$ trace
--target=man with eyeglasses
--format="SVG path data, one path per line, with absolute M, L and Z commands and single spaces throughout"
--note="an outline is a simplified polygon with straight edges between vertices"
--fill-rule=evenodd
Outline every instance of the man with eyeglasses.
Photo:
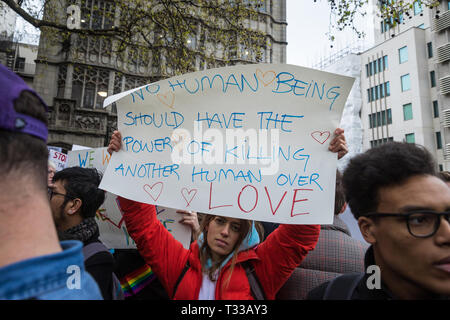
M 97 211 L 104 201 L 106 192 L 98 188 L 101 181 L 101 175 L 96 169 L 92 168 L 70 167 L 55 173 L 52 181 L 52 185 L 48 188 L 48 194 L 53 217 L 58 234 L 59 240 L 77 240 L 82 242 L 84 247 L 83 251 L 85 255 L 85 265 L 86 269 L 93 277 L 97 283 L 105 300 L 112 300 L 115 291 L 113 271 L 114 267 L 114 260 L 111 254 L 99 239 L 99 229 L 95 220 L 95 216 Z M 92 253 L 87 253 L 87 250 Z
M 450 188 L 437 176 L 435 163 L 430 153 L 422 146 L 407 143 L 393 142 L 371 149 L 353 158 L 349 163 L 344 173 L 344 186 L 348 203 L 359 225 L 362 234 L 366 241 L 371 244 L 365 255 L 365 266 L 369 273 L 344 275 L 312 290 L 309 295 L 309 299 L 360 299 L 364 300 L 383 299 L 448 299 L 450 294 Z

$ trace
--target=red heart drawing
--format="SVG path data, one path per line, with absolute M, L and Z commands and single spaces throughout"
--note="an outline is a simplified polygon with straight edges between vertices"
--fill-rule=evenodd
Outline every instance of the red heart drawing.
M 321 144 L 323 144 L 327 141 L 330 136 L 330 132 L 328 131 L 320 132 L 322 131 L 315 131 L 311 133 L 312 138 Z
M 163 190 L 163 183 L 161 182 L 156 182 L 156 183 L 151 186 L 150 186 L 147 184 L 144 185 L 143 188 L 146 193 L 156 202 L 160 196 Z
M 189 190 L 186 188 L 182 188 L 181 190 L 181 194 L 187 203 L 186 207 L 188 207 L 197 193 L 197 189 L 193 189 Z M 191 194 L 191 193 L 193 193 L 192 197 Z

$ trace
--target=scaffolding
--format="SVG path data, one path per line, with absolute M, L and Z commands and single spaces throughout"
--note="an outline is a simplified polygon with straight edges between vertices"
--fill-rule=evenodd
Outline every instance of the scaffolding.
M 357 41 L 334 53 L 330 51 L 330 53 L 326 55 L 321 56 L 318 62 L 313 64 L 312 68 L 322 70 L 334 63 L 351 54 L 359 54 L 363 52 L 368 49 L 369 49 L 370 45 L 365 41 Z

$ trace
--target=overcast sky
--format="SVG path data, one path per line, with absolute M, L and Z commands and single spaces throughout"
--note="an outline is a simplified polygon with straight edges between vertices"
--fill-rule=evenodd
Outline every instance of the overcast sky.
M 358 38 L 350 29 L 335 33 L 336 39 L 333 43 L 328 40 L 327 32 L 329 32 L 330 12 L 329 5 L 327 0 L 318 0 L 315 4 L 313 0 L 287 0 L 287 40 L 288 44 L 287 49 L 287 63 L 292 64 L 309 67 L 320 61 L 320 57 L 324 58 L 330 54 L 344 48 L 348 45 L 357 42 Z M 367 33 L 365 41 L 373 42 L 373 16 L 370 15 L 364 19 L 361 19 L 359 24 Z M 329 47 L 333 44 L 333 48 Z

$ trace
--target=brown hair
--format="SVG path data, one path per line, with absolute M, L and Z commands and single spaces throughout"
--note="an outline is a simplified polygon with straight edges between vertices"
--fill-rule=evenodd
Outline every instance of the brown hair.
M 439 178 L 440 178 L 445 182 L 450 182 L 450 172 L 446 171 L 442 171 L 438 173 Z

